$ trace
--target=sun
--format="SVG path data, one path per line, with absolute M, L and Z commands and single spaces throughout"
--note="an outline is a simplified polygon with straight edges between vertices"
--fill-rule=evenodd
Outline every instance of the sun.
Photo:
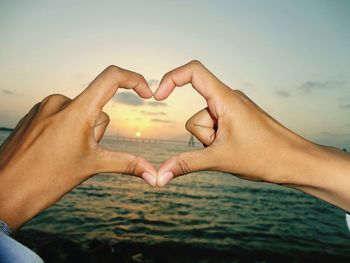
M 137 131 L 135 135 L 137 136 L 135 137 L 141 137 L 141 135 L 142 135 L 140 131 Z

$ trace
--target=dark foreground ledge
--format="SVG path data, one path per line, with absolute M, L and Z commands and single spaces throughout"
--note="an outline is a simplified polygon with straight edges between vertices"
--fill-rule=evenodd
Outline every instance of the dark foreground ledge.
M 94 240 L 82 245 L 78 243 L 53 234 L 38 231 L 26 230 L 17 232 L 13 237 L 20 242 L 38 253 L 47 263 L 66 262 L 75 262 L 84 263 L 101 262 L 105 263 L 114 262 L 156 263 L 167 262 L 173 263 L 186 262 L 237 262 L 306 262 L 310 263 L 315 262 L 350 262 L 350 255 L 334 256 L 336 255 L 322 254 L 313 252 L 301 254 L 297 252 L 295 253 L 281 254 L 269 251 L 246 251 L 240 248 L 233 248 L 229 250 L 220 250 L 209 248 L 198 247 L 194 245 L 174 243 L 148 244 L 122 242 L 111 245 L 99 240 Z

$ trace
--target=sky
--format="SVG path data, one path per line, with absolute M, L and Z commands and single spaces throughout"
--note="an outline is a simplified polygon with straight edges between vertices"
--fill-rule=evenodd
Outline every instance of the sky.
M 111 64 L 142 73 L 154 91 L 164 73 L 194 59 L 199 60 L 231 88 L 242 90 L 267 112 L 286 126 L 308 139 L 318 143 L 350 148 L 350 1 L 344 0 L 303 0 L 280 1 L 276 0 L 208 1 L 47 1 L 8 1 L 0 0 L 0 126 L 13 127 L 32 106 L 50 94 L 57 93 L 73 98 L 78 94 L 107 66 Z M 206 105 L 203 99 L 188 85 L 177 89 L 167 100 L 161 103 L 151 100 L 145 101 L 136 97 L 133 92 L 120 90 L 104 110 L 111 116 L 111 124 L 107 131 L 109 135 L 135 136 L 137 132 L 148 138 L 178 138 L 185 133 L 185 121 Z

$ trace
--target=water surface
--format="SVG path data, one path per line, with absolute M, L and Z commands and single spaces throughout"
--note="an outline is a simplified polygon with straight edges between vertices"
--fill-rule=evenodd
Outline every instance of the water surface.
M 291 189 L 264 183 L 257 183 L 241 180 L 231 175 L 214 172 L 199 172 L 174 179 L 170 185 L 162 189 L 152 188 L 136 177 L 114 174 L 100 174 L 85 182 L 56 204 L 35 218 L 24 227 L 23 231 L 41 231 L 83 244 L 98 240 L 105 244 L 134 243 L 157 247 L 163 244 L 173 244 L 225 252 L 244 251 L 253 256 L 256 251 L 267 253 L 285 255 L 293 254 L 304 255 L 327 255 L 343 257 L 350 255 L 350 234 L 346 227 L 344 212 L 322 201 Z M 109 148 L 139 154 L 157 166 L 169 157 L 177 153 L 194 149 L 184 144 L 163 144 L 128 142 L 121 142 L 111 138 L 105 138 L 102 143 Z M 1 132 L 0 140 L 6 136 Z

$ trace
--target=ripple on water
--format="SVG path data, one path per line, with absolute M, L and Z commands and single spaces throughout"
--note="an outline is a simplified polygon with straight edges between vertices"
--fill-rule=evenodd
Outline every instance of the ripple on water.
M 173 242 L 220 249 L 236 247 L 253 252 L 257 250 L 272 251 L 277 253 L 293 251 L 293 253 L 325 252 L 335 255 L 350 254 L 349 235 L 345 225 L 344 212 L 323 202 L 293 190 L 273 185 L 243 181 L 231 175 L 213 172 L 202 172 L 177 178 L 166 189 L 155 189 L 148 186 L 139 178 L 123 175 L 100 174 L 92 178 L 74 190 L 57 204 L 42 213 L 25 226 L 24 229 L 34 229 L 60 235 L 81 242 L 98 239 L 110 243 L 129 241 L 147 244 L 155 244 Z M 185 145 L 118 143 L 112 139 L 103 141 L 109 148 L 140 154 L 153 163 L 158 165 L 174 154 L 190 149 Z

